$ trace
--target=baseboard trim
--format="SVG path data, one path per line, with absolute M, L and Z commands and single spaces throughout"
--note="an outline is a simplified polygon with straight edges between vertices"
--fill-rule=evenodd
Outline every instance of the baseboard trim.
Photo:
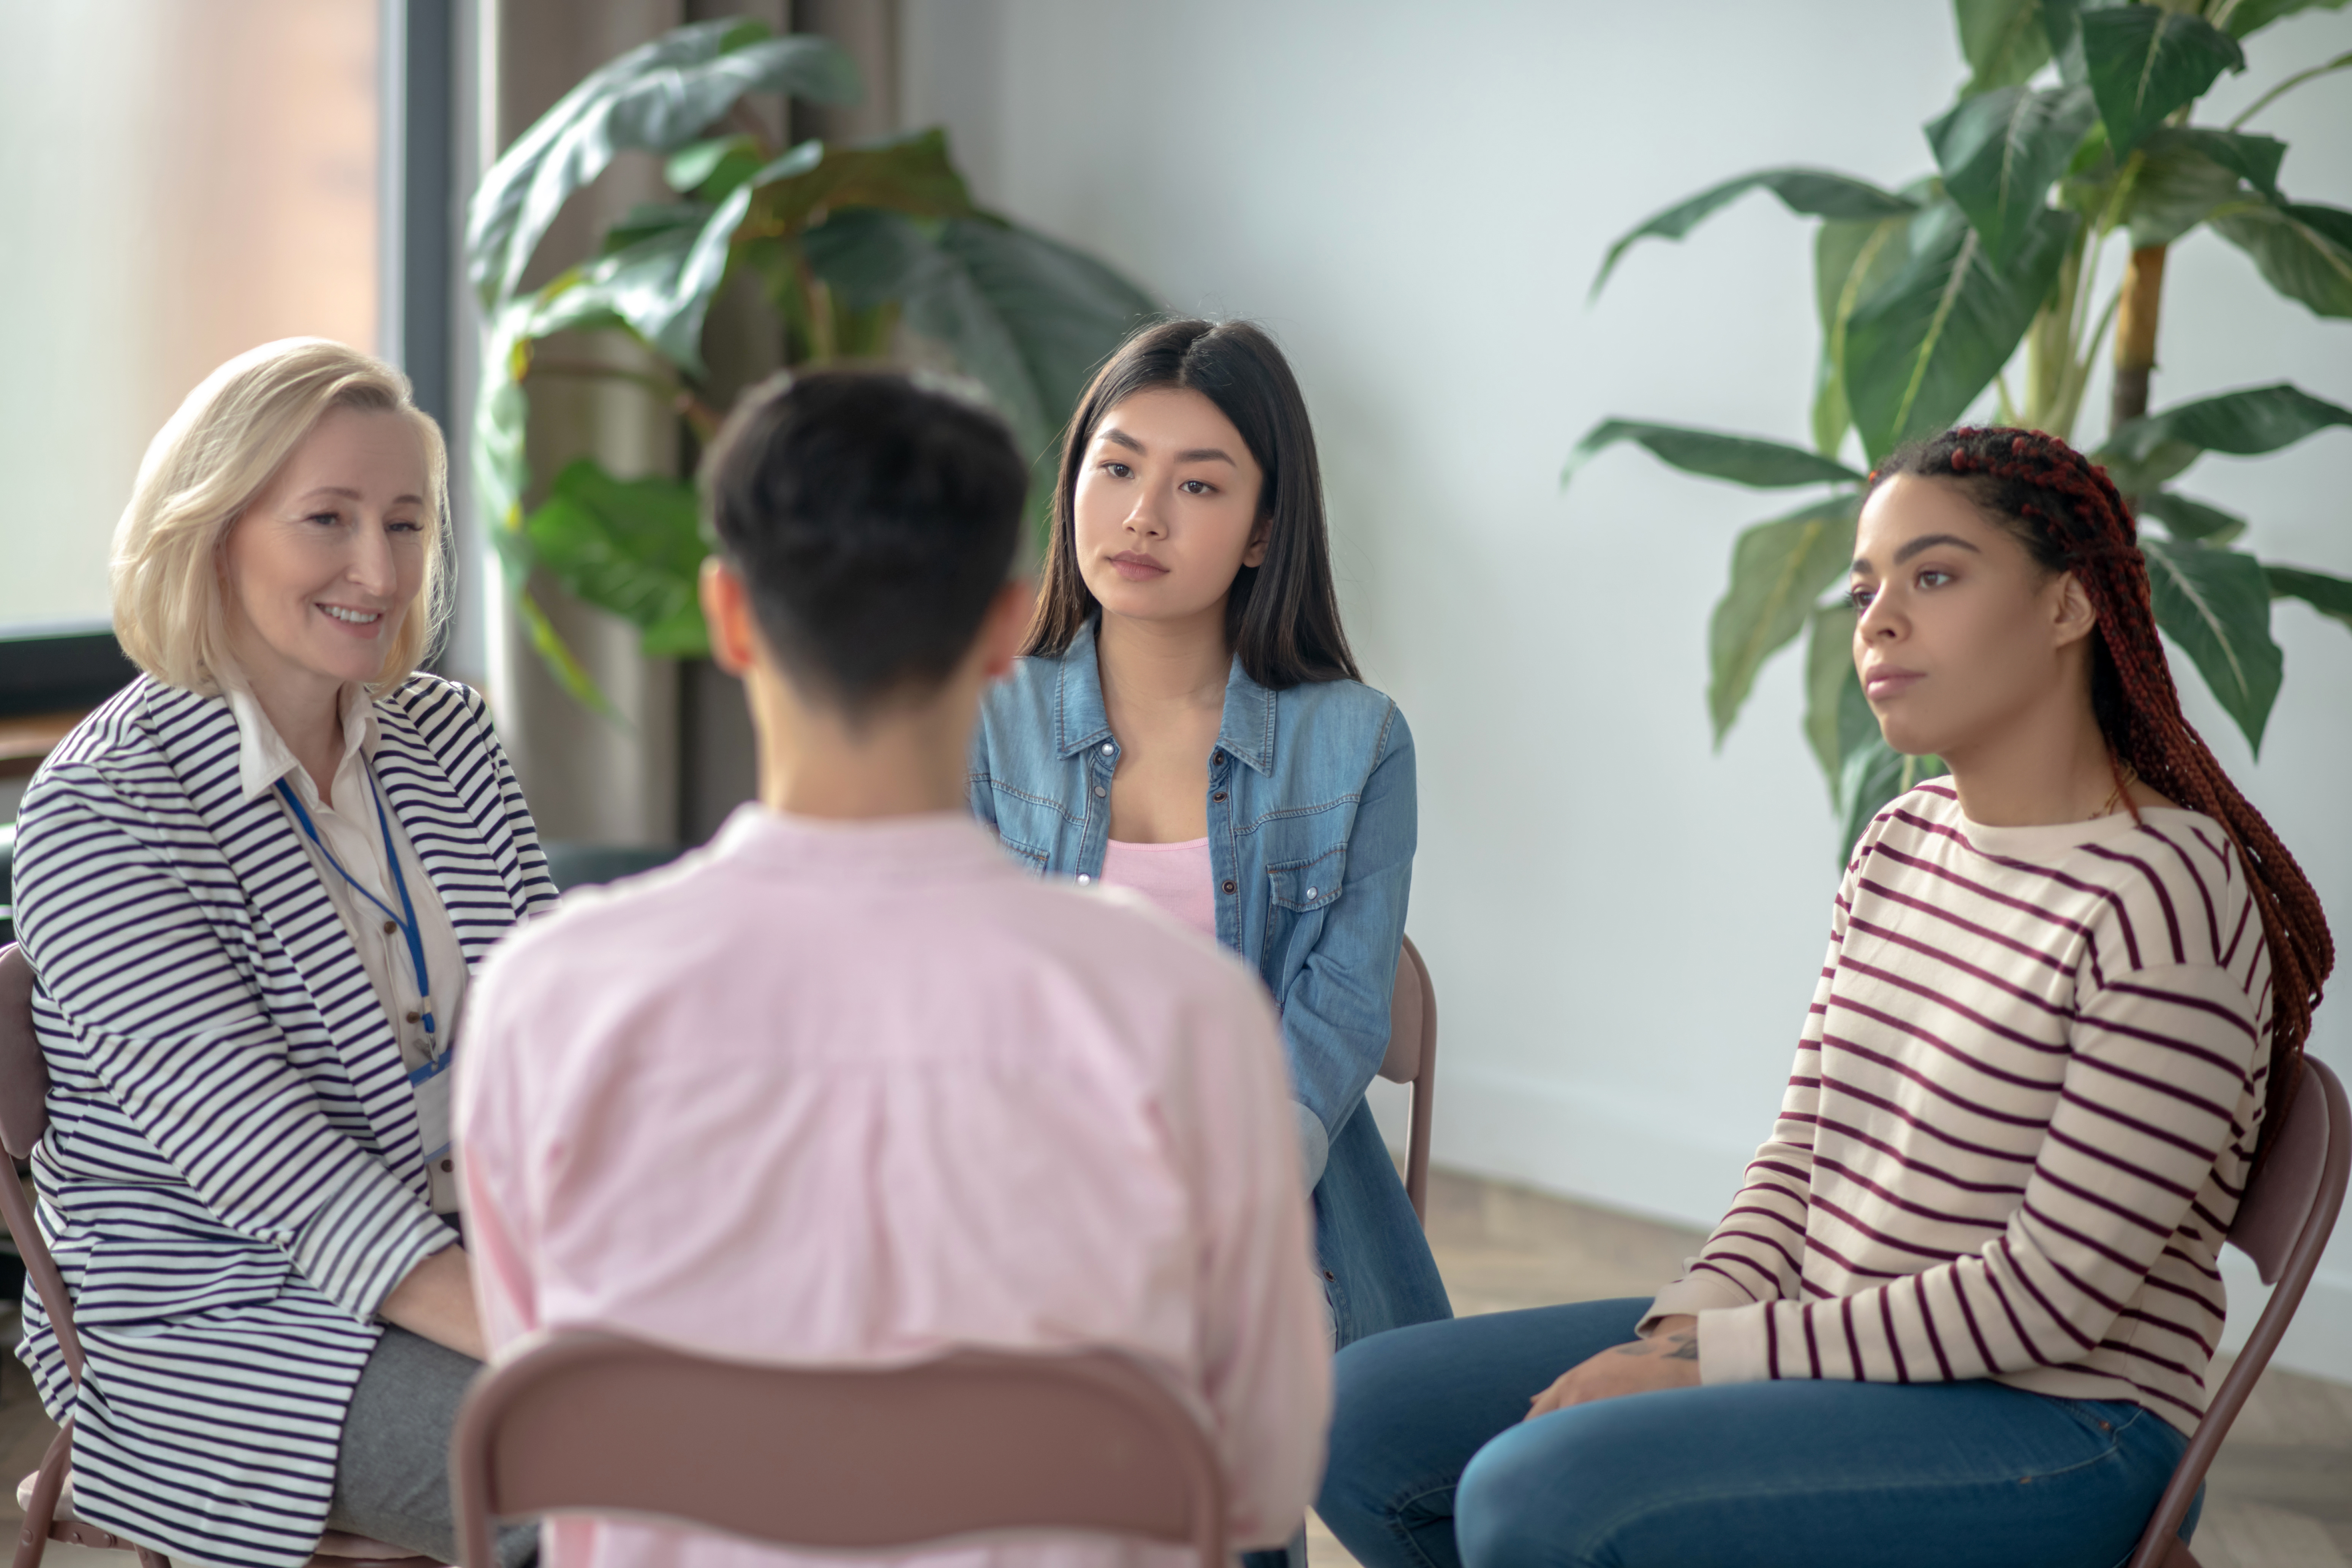
M 1711 1131 L 1661 1117 L 1655 1105 L 1595 1089 L 1575 1089 L 1481 1069 L 1441 1065 L 1432 1160 L 1454 1171 L 1522 1185 L 1648 1218 L 1704 1228 L 1717 1221 L 1736 1189 L 1755 1145 L 1709 1134 Z M 2352 1247 L 2340 1226 L 2336 1244 L 2315 1278 L 2272 1364 L 2290 1370 L 2352 1384 Z M 2242 1346 L 2269 1296 L 2250 1260 L 2229 1250 L 2222 1264 L 2232 1308 L 2223 1346 L 2233 1351 Z M 1393 1143 L 1402 1142 L 1402 1093 L 1374 1096 L 1374 1109 Z

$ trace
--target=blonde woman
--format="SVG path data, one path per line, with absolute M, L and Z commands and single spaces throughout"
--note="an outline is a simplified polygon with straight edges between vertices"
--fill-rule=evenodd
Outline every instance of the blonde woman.
M 221 1564 L 296 1568 L 330 1527 L 454 1562 L 446 1446 L 457 1399 L 482 1352 L 448 1150 L 449 1029 L 471 970 L 510 926 L 555 900 L 530 815 L 477 694 L 415 669 L 436 631 L 447 589 L 446 452 L 398 372 L 344 345 L 307 338 L 268 344 L 227 363 L 195 390 L 150 446 L 114 542 L 115 631 L 144 674 L 82 723 L 37 775 L 20 806 L 16 873 L 20 939 L 39 975 L 37 1024 L 51 1079 L 49 1133 L 33 1157 L 40 1215 L 73 1300 L 88 1368 L 75 1386 L 36 1292 L 26 1289 L 23 1357 L 53 1418 L 75 1420 L 75 1506 L 81 1518 L 177 1556 Z M 500 1543 L 509 1568 L 530 1556 L 536 1537 L 522 1529 Z

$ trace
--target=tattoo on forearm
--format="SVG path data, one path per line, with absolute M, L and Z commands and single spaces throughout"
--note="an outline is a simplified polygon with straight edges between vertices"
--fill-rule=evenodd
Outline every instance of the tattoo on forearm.
M 1699 1354 L 1695 1331 L 1685 1331 L 1666 1335 L 1637 1340 L 1615 1348 L 1615 1353 L 1623 1356 L 1655 1356 L 1660 1358 L 1696 1362 Z

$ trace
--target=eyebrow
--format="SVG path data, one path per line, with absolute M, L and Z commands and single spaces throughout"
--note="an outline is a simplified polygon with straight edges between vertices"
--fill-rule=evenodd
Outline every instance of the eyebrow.
M 321 486 L 302 494 L 297 500 L 307 501 L 314 498 L 324 496 L 356 501 L 365 499 L 360 492 L 345 487 Z M 411 493 L 404 493 L 393 498 L 391 504 L 423 504 L 423 497 Z
M 1898 549 L 1894 557 L 1894 563 L 1899 565 L 1938 545 L 1950 545 L 1976 553 L 1981 553 L 1974 544 L 1962 537 L 1946 533 L 1921 536 L 1910 541 Z M 1874 570 L 1869 559 L 1857 557 L 1851 563 L 1850 572 L 1857 574 Z
M 1221 448 L 1192 448 L 1177 452 L 1174 458 L 1179 462 L 1218 460 L 1237 468 L 1235 460 Z M 1141 442 L 1115 426 L 1104 426 L 1097 432 L 1097 438 L 1111 442 L 1140 454 L 1147 450 Z

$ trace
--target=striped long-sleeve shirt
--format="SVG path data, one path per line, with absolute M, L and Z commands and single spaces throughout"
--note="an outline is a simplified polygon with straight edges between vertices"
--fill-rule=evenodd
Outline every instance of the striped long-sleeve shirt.
M 1965 819 L 1948 781 L 1935 781 L 1892 803 L 1860 842 L 1836 899 L 1831 942 L 1779 1118 L 1727 1216 L 1652 1314 L 1697 1312 L 1701 1372 L 1707 1384 L 1790 1378 L 1920 1382 L 1985 1378 L 2055 1396 L 2132 1401 L 2189 1430 L 2206 1405 L 2205 1378 L 2226 1310 L 2216 1257 L 2238 1204 L 2258 1128 L 2269 1062 L 2270 963 L 2242 863 L 2216 822 L 2198 813 L 2166 808 L 2052 826 L 1990 828 Z

